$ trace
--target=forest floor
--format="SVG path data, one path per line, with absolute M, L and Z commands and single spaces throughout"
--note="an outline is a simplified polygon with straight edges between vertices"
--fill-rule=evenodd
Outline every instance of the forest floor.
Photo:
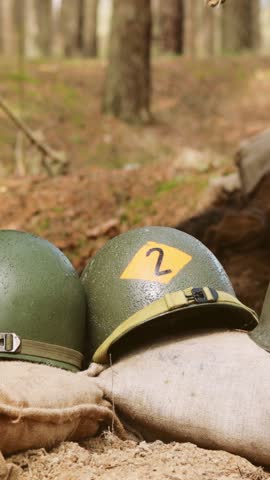
M 173 57 L 155 60 L 153 67 L 153 123 L 145 126 L 125 124 L 101 113 L 101 102 L 105 76 L 105 65 L 99 61 L 42 62 L 28 64 L 24 75 L 18 74 L 15 65 L 1 63 L 0 72 L 0 93 L 18 114 L 18 93 L 24 84 L 24 119 L 33 130 L 41 130 L 49 144 L 54 148 L 66 152 L 70 161 L 70 169 L 67 174 L 50 179 L 44 174 L 30 174 L 20 178 L 16 173 L 14 158 L 16 129 L 0 110 L 0 228 L 22 229 L 47 238 L 63 250 L 80 272 L 88 260 L 109 238 L 130 228 L 147 225 L 177 226 L 199 237 L 215 252 L 226 268 L 241 299 L 259 311 L 270 277 L 270 178 L 266 178 L 249 199 L 238 193 L 225 193 L 218 188 L 219 178 L 235 171 L 234 153 L 241 140 L 269 127 L 270 95 L 270 59 L 245 56 L 195 61 Z M 136 444 L 106 437 L 81 443 L 66 442 L 50 452 L 41 449 L 12 456 L 10 460 L 21 467 L 21 478 L 30 479 L 50 478 L 62 480 L 147 478 L 152 479 L 227 479 L 247 478 L 255 480 L 267 479 L 269 475 L 244 460 L 224 452 L 210 452 L 189 444 Z M 31 161 L 32 152 L 29 148 L 25 162 Z
M 0 73 L 0 94 L 16 112 L 20 111 L 18 98 L 23 95 L 23 118 L 34 131 L 41 131 L 51 147 L 65 152 L 70 162 L 69 173 L 49 179 L 45 174 L 29 174 L 21 178 L 16 172 L 14 156 L 16 129 L 0 109 L 0 197 L 0 228 L 13 228 L 33 232 L 53 242 L 65 252 L 80 272 L 90 256 L 111 237 L 130 228 L 146 225 L 178 226 L 202 239 L 218 256 L 226 268 L 241 299 L 259 310 L 270 278 L 269 249 L 269 180 L 265 181 L 250 200 L 239 195 L 217 195 L 218 179 L 235 171 L 234 153 L 240 141 L 269 127 L 270 93 L 270 58 L 243 56 L 194 61 L 188 58 L 164 57 L 154 60 L 153 73 L 152 123 L 148 125 L 128 125 L 102 113 L 101 108 L 105 76 L 105 65 L 102 61 L 82 60 L 34 62 L 26 65 L 24 74 L 18 73 L 15 64 L 2 62 Z M 25 148 L 25 161 L 30 164 L 34 150 Z M 203 214 L 197 222 L 189 222 L 190 217 Z

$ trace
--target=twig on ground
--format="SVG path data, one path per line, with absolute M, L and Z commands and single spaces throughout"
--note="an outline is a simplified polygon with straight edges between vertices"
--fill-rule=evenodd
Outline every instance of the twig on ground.
M 53 171 L 50 164 L 47 159 L 49 159 L 55 162 L 62 164 L 66 164 L 66 161 L 61 153 L 53 151 L 46 143 L 40 140 L 19 117 L 15 114 L 0 96 L 0 108 L 3 110 L 16 126 L 20 130 L 21 130 L 31 143 L 35 145 L 42 154 L 41 159 L 42 163 L 48 174 L 48 175 L 53 176 Z
M 88 230 L 86 233 L 87 237 L 90 238 L 97 238 L 107 233 L 112 229 L 118 228 L 120 223 L 119 219 L 113 218 L 99 225 L 98 226 Z

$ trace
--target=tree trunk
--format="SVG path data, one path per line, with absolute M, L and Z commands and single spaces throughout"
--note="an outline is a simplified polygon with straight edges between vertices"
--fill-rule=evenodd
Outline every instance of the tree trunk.
M 84 56 L 93 57 L 97 57 L 97 18 L 98 4 L 98 0 L 83 0 L 82 23 L 82 48 Z
M 148 121 L 150 117 L 150 65 L 151 19 L 150 0 L 114 0 L 110 49 L 104 105 L 106 112 L 110 113 L 126 121 L 132 122 L 141 121 Z
M 61 8 L 59 15 L 59 24 L 61 35 L 61 46 L 59 46 L 60 51 L 63 51 L 64 55 L 68 56 L 72 56 L 78 54 L 79 48 L 79 35 L 80 13 L 81 3 L 77 0 L 62 0 Z
M 41 52 L 39 46 L 38 38 L 39 34 L 38 18 L 35 2 L 35 0 L 24 0 L 24 10 L 23 15 L 24 19 L 25 39 L 24 41 L 25 45 L 25 56 L 28 58 L 36 58 L 40 56 Z
M 184 17 L 184 13 L 183 0 L 168 0 L 166 1 L 160 2 L 160 42 L 161 50 L 172 53 L 178 54 L 183 52 L 183 37 Z
M 51 0 L 0 0 L 0 20 L 1 24 L 0 33 L 0 48 L 3 54 L 15 54 L 18 50 L 18 42 L 24 43 L 24 49 L 26 57 L 34 58 L 38 56 L 42 53 L 49 54 L 48 45 L 51 40 L 51 34 L 49 20 L 45 10 L 49 11 L 49 5 L 51 8 Z M 43 35 L 46 39 L 47 44 L 45 49 L 45 43 L 39 38 Z
M 196 33 L 195 26 L 196 10 L 196 6 L 194 1 L 188 0 L 184 0 L 184 14 L 185 18 L 184 27 L 184 50 L 185 54 L 192 55 L 195 53 L 195 39 Z
M 161 0 L 151 0 L 151 6 L 152 26 L 152 47 L 155 51 L 156 47 L 159 52 L 160 48 L 160 19 L 160 8 Z
M 214 19 L 213 30 L 213 45 L 212 50 L 213 54 L 218 55 L 222 54 L 222 21 L 223 9 L 221 8 L 216 8 L 218 9 L 214 9 L 213 14 Z
M 201 1 L 195 1 L 185 0 L 185 25 L 184 48 L 185 53 L 200 57 L 220 53 L 221 49 L 221 19 L 222 11 L 220 14 L 220 9 L 214 9 L 206 8 L 205 4 Z
M 196 34 L 195 41 L 195 52 L 196 56 L 200 57 L 204 57 L 210 53 L 212 53 L 212 46 L 211 46 L 213 27 L 213 10 L 205 7 L 204 2 L 197 2 L 196 4 L 195 19 L 194 17 Z M 210 46 L 210 51 L 208 50 Z
M 261 5 L 260 0 L 252 0 L 252 28 L 253 48 L 258 50 L 261 46 L 261 28 L 260 13 Z
M 15 55 L 17 51 L 17 35 L 15 27 L 14 10 L 13 0 L 0 0 L 0 52 L 4 55 Z
M 41 54 L 47 56 L 51 54 L 52 50 L 52 35 L 53 31 L 52 20 L 52 0 L 35 0 L 37 20 L 38 24 L 38 43 Z
M 39 30 L 35 0 L 13 0 L 14 12 L 14 21 L 16 26 L 17 38 L 17 43 L 19 52 L 21 57 L 36 58 L 40 56 L 40 50 L 38 40 Z
M 229 1 L 224 4 L 223 27 L 223 49 L 228 52 L 238 52 L 247 49 L 252 49 L 258 47 L 259 39 L 259 0 L 239 0 L 235 1 Z

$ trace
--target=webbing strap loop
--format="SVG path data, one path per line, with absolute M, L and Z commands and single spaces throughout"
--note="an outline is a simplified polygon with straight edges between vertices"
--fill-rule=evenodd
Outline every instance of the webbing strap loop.
M 36 341 L 34 340 L 22 339 L 15 333 L 4 333 L 0 332 L 0 354 L 17 354 L 40 357 L 48 360 L 57 361 L 70 364 L 79 369 L 81 369 L 83 359 L 83 355 L 78 351 L 63 346 Z
M 166 309 L 169 311 L 176 309 L 188 304 L 188 299 L 185 295 L 184 291 L 179 291 L 175 292 L 169 293 L 164 296 L 164 301 L 166 305 Z
M 182 291 L 178 291 L 166 294 L 164 297 L 164 301 L 167 307 L 168 312 L 169 311 L 180 308 L 187 305 L 217 302 L 219 297 L 218 293 L 215 289 L 207 287 L 202 288 L 188 288 Z

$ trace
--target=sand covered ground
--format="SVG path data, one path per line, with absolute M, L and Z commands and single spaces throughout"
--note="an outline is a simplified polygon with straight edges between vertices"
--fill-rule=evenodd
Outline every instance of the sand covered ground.
M 85 441 L 79 444 L 74 442 L 64 442 L 49 452 L 43 449 L 31 450 L 24 453 L 11 456 L 6 460 L 20 467 L 9 478 L 9 480 L 17 479 L 26 480 L 119 480 L 166 480 L 210 480 L 241 479 L 262 480 L 270 478 L 270 473 L 265 472 L 262 468 L 253 465 L 245 459 L 222 451 L 212 451 L 201 449 L 190 443 L 180 444 L 176 442 L 165 444 L 159 441 L 152 443 L 142 442 L 138 444 L 132 441 L 122 441 L 110 433 L 98 438 Z

